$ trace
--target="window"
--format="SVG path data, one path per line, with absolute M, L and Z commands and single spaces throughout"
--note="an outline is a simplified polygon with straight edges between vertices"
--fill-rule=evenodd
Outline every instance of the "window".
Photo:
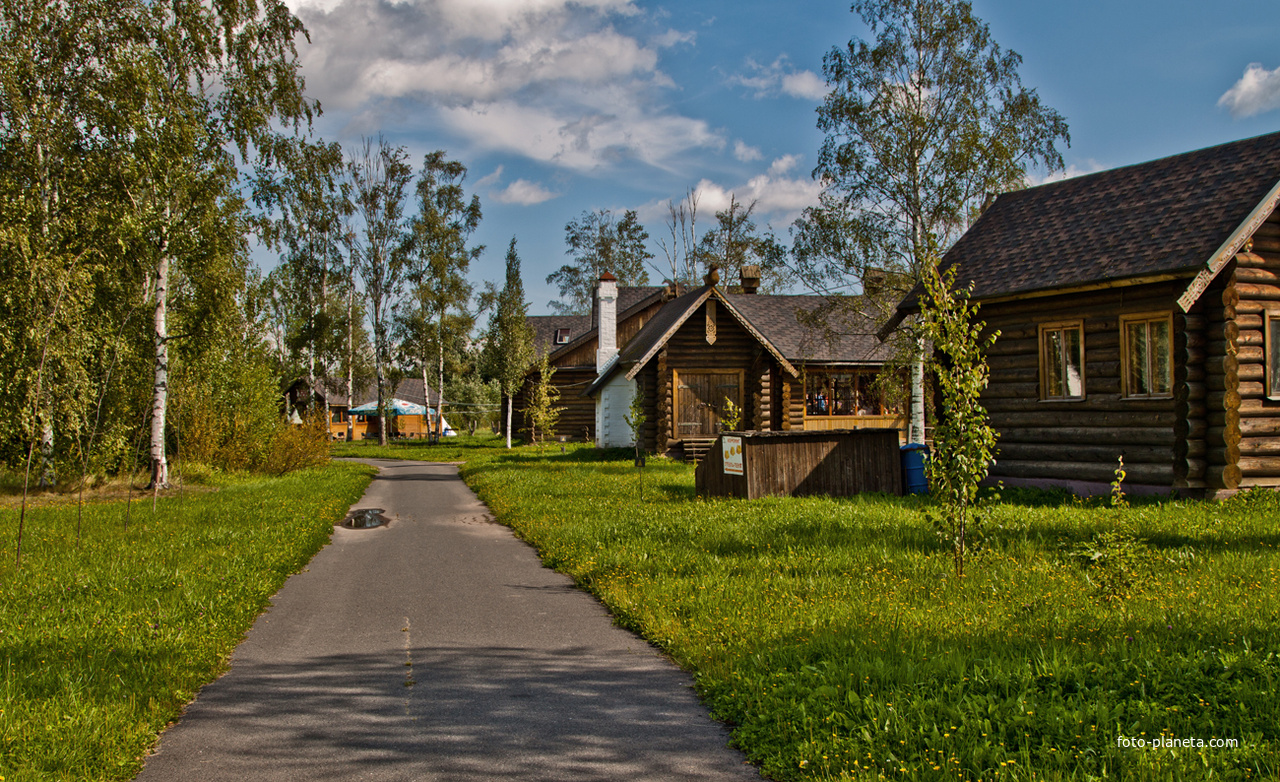
M 806 415 L 811 416 L 838 416 L 881 415 L 889 412 L 882 403 L 881 397 L 872 387 L 877 375 L 874 371 L 850 371 L 840 372 L 809 371 L 805 376 L 806 398 Z
M 1265 334 L 1266 348 L 1266 395 L 1272 399 L 1280 399 L 1280 311 L 1267 311 L 1266 316 L 1266 330 Z
M 345 423 L 348 417 L 346 409 L 333 409 L 331 412 L 331 419 L 332 423 Z
M 560 328 L 555 330 L 554 343 L 558 345 L 567 344 L 570 340 L 570 330 L 567 328 Z
M 1083 326 L 1081 321 L 1064 323 L 1048 324 L 1040 326 L 1041 396 L 1043 400 L 1078 400 L 1084 398 Z
M 1171 395 L 1172 356 L 1171 345 L 1171 316 L 1167 314 L 1128 316 L 1121 317 L 1121 332 L 1123 368 L 1124 396 L 1132 398 L 1162 397 Z

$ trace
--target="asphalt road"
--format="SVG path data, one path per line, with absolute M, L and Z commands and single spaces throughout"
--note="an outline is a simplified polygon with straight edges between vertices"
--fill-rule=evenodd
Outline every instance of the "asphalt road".
M 383 508 L 390 524 L 369 530 L 336 529 L 331 543 L 284 586 L 232 656 L 231 671 L 202 690 L 181 721 L 166 732 L 138 778 L 141 782 L 227 780 L 713 780 L 761 778 L 739 753 L 726 747 L 728 734 L 695 699 L 690 678 L 638 637 L 614 626 L 604 609 L 565 577 L 541 566 L 533 550 L 495 522 L 450 465 L 371 459 L 382 470 L 355 508 Z

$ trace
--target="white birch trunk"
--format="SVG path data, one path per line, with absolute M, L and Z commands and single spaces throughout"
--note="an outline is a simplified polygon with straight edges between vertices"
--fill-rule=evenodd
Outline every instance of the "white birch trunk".
M 912 359 L 910 398 L 911 418 L 908 442 L 924 444 L 925 440 L 924 362 L 924 340 L 918 340 L 916 354 Z
M 156 297 L 154 321 L 155 355 L 154 386 L 150 443 L 151 471 L 151 485 L 147 488 L 166 488 L 168 484 L 168 468 L 165 446 L 165 432 L 168 385 L 167 317 L 167 294 L 170 260 L 167 254 L 167 241 L 162 246 L 156 272 Z
M 346 401 L 347 413 L 346 418 L 348 443 L 354 439 L 353 418 L 350 412 L 352 406 L 354 366 L 354 281 L 352 278 L 349 290 L 348 305 L 347 365 L 346 382 Z
M 512 428 L 513 414 L 512 410 L 513 400 L 511 395 L 508 395 L 507 404 L 507 408 L 506 443 L 506 448 L 509 449 L 512 447 Z
M 427 425 L 427 434 L 429 435 L 431 430 L 430 417 L 430 400 L 428 378 L 428 371 L 424 360 L 420 360 L 420 369 L 423 383 L 424 397 L 424 420 Z

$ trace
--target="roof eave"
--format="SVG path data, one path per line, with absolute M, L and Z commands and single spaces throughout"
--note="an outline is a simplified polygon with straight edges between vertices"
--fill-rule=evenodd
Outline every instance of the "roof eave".
M 1220 272 L 1236 255 L 1251 236 L 1268 218 L 1280 202 L 1280 181 L 1277 181 L 1265 198 L 1255 206 L 1249 215 L 1229 236 L 1212 256 L 1205 262 L 1204 266 L 1188 286 L 1177 302 L 1182 312 L 1188 312 Z

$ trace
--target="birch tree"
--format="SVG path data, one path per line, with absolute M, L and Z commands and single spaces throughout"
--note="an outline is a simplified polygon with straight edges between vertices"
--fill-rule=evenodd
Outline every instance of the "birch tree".
M 817 209 L 838 212 L 833 217 L 810 211 L 799 227 L 801 233 L 837 226 L 848 235 L 837 243 L 814 236 L 803 240 L 809 264 L 830 264 L 826 269 L 807 269 L 809 279 L 827 276 L 861 285 L 868 270 L 887 269 L 914 283 L 932 268 L 929 261 L 943 252 L 965 227 L 967 217 L 989 194 L 1022 186 L 1029 167 L 1040 165 L 1052 172 L 1064 165 L 1057 145 L 1070 143 L 1066 122 L 1057 112 L 1043 105 L 1034 90 L 1024 88 L 1018 74 L 1021 56 L 1001 48 L 968 3 L 955 0 L 856 0 L 851 7 L 868 27 L 873 40 L 852 39 L 846 47 L 833 48 L 824 59 L 824 71 L 830 90 L 818 112 L 818 126 L 826 136 L 814 174 L 827 185 L 828 195 Z M 912 441 L 923 442 L 923 345 L 917 339 L 912 364 Z M 831 258 L 821 250 L 841 246 L 847 252 Z
M 404 204 L 412 173 L 404 147 L 394 147 L 380 135 L 377 140 L 364 138 L 360 152 L 348 161 L 354 209 L 362 224 L 361 229 L 350 236 L 351 260 L 363 283 L 373 332 L 373 347 L 379 423 L 379 443 L 384 446 L 387 441 L 386 390 L 387 363 L 390 356 L 388 325 L 391 307 L 403 284 L 405 269 L 403 257 L 406 239 Z

